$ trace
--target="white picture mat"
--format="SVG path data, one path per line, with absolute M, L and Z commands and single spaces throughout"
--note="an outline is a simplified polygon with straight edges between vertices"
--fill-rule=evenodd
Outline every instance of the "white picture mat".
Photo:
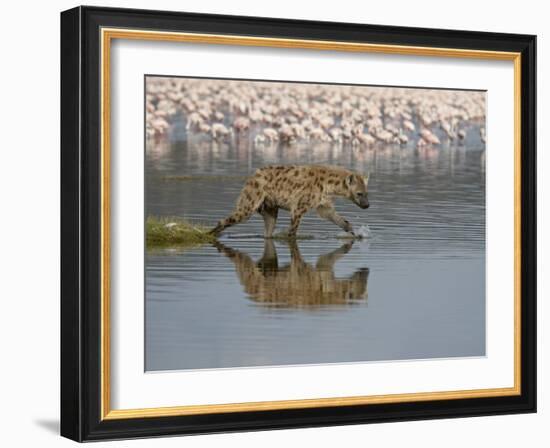
M 514 218 L 514 126 L 513 63 L 509 61 L 491 61 L 301 50 L 120 40 L 114 40 L 111 49 L 112 184 L 111 337 L 112 375 L 111 382 L 111 408 L 118 409 L 281 400 L 507 387 L 513 386 L 514 360 Z M 407 361 L 228 369 L 144 373 L 144 74 L 347 83 L 425 87 L 487 89 L 487 132 L 488 140 L 486 164 L 487 196 L 487 357 Z

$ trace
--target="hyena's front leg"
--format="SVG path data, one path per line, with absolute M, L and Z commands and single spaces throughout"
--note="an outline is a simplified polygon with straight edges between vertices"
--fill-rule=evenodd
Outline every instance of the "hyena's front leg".
M 332 222 L 337 225 L 345 231 L 350 233 L 355 236 L 353 229 L 350 223 L 344 218 L 337 213 L 332 204 L 322 204 L 317 208 L 317 212 L 321 218 L 326 219 Z

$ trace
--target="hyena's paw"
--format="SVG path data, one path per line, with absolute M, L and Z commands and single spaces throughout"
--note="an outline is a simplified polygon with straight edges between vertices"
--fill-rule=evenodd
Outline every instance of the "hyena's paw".
M 341 232 L 337 234 L 337 238 L 343 239 L 346 240 L 350 240 L 352 243 L 354 240 L 358 240 L 363 239 L 363 235 L 359 234 L 361 233 L 357 233 L 352 229 L 348 230 L 345 230 L 345 234 Z
M 342 227 L 344 231 L 351 234 L 351 235 L 355 235 L 355 233 L 352 226 L 349 222 L 350 221 L 344 220 L 343 226 Z

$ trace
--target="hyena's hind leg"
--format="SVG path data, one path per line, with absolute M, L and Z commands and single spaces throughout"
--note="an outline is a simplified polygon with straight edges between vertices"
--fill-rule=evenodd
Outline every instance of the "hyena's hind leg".
M 265 201 L 260 207 L 258 211 L 262 216 L 264 221 L 264 238 L 272 238 L 274 230 L 276 225 L 278 214 L 278 207 L 270 205 Z
M 264 201 L 264 196 L 257 190 L 253 192 L 249 191 L 247 182 L 247 184 L 240 193 L 235 209 L 229 216 L 219 221 L 217 225 L 209 232 L 215 235 L 217 235 L 227 228 L 246 221 L 251 217 L 254 212 L 258 210 L 261 205 Z

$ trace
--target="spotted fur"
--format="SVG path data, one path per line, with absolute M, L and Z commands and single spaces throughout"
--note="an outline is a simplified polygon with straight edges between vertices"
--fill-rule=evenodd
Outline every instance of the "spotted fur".
M 264 219 L 265 230 L 264 234 L 266 238 L 271 238 L 275 227 L 279 209 L 288 210 L 291 215 L 291 223 L 287 233 L 290 238 L 296 237 L 297 231 L 304 214 L 314 208 L 320 217 L 332 222 L 347 232 L 353 234 L 352 225 L 335 211 L 332 199 L 336 196 L 347 198 L 363 209 L 369 207 L 367 187 L 368 179 L 362 175 L 340 167 L 311 165 L 305 166 L 287 165 L 261 167 L 247 180 L 238 198 L 234 211 L 227 217 L 221 220 L 211 232 L 217 235 L 229 227 L 248 220 L 253 213 L 259 213 Z

